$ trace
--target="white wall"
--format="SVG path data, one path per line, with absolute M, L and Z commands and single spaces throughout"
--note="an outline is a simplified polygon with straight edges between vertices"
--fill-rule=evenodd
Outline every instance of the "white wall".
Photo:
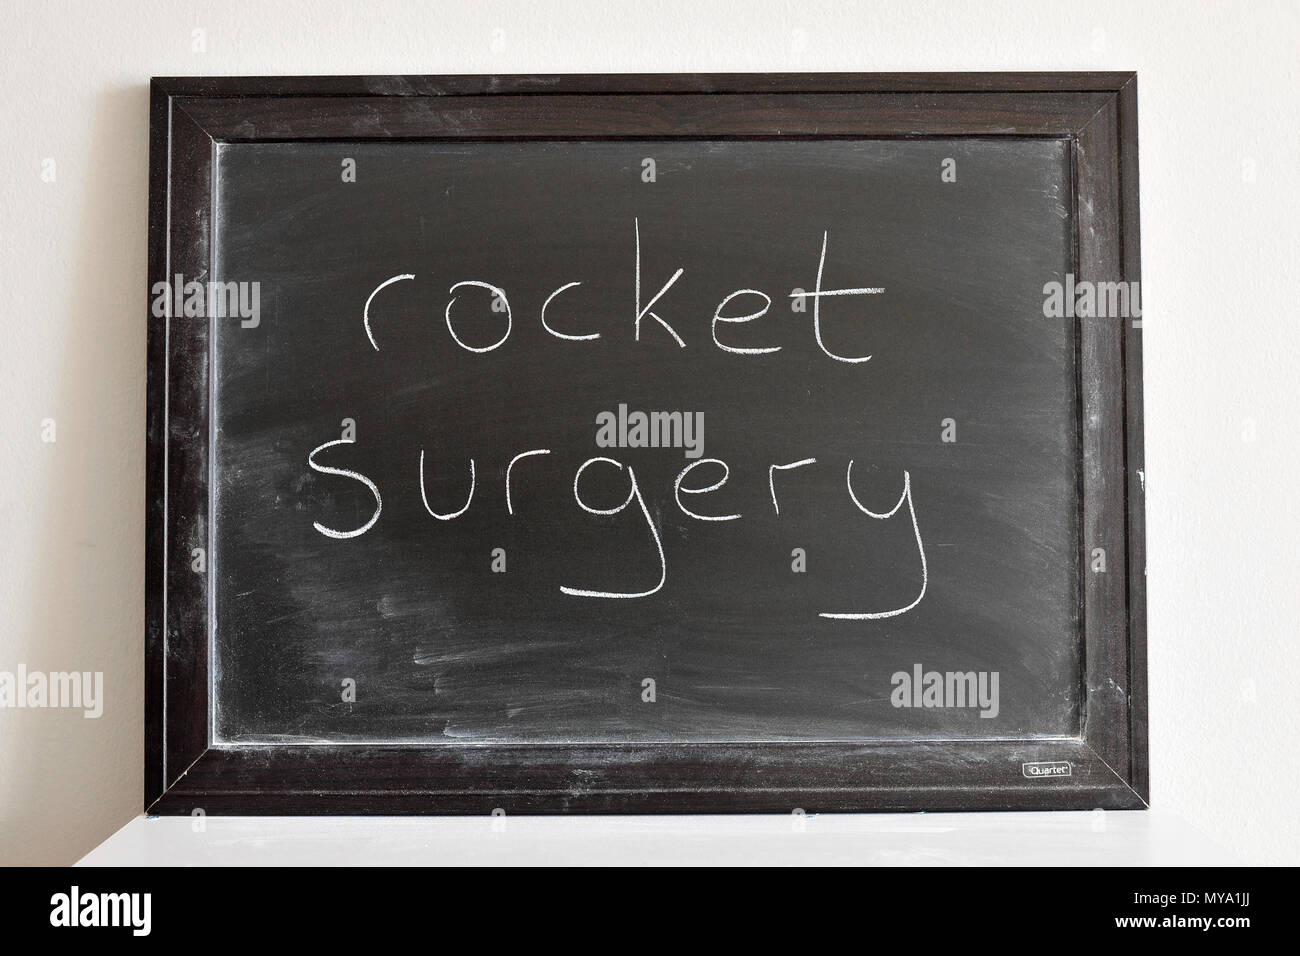
M 1300 727 L 1299 480 L 1293 430 L 1300 419 L 1297 253 L 1300 249 L 1299 6 L 1294 2 L 893 2 L 850 7 L 818 2 L 627 3 L 556 0 L 526 4 L 387 2 L 138 2 L 114 5 L 1 0 L 0 59 L 4 70 L 0 163 L 0 668 L 104 671 L 108 706 L 99 721 L 66 711 L 0 710 L 0 862 L 71 862 L 141 809 L 147 81 L 150 75 L 193 74 L 1001 70 L 1135 69 L 1139 71 L 1148 489 L 1152 780 L 1154 805 L 1175 811 L 1252 862 L 1300 862 L 1300 830 L 1294 814 Z M 57 442 L 40 441 L 44 418 L 57 421 Z M 45 158 L 56 160 L 57 182 L 40 178 Z M 206 52 L 191 51 L 194 29 L 206 30 Z

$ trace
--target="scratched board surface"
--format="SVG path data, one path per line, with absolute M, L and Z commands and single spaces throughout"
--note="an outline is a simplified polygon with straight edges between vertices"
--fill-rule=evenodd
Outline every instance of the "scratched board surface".
M 213 519 L 212 523 L 214 728 L 217 741 L 499 742 L 847 740 L 1075 735 L 1080 722 L 1081 652 L 1077 364 L 1073 320 L 1044 317 L 1044 285 L 1072 271 L 1069 147 L 1065 140 L 993 140 L 235 144 L 219 146 L 213 278 L 250 284 L 239 315 L 214 319 Z

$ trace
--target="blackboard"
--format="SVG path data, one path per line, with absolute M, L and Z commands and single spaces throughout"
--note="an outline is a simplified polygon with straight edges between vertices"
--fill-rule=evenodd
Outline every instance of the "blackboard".
M 155 80 L 150 290 L 150 582 L 147 804 L 155 811 L 507 812 L 1145 806 L 1145 734 L 1134 78 L 1090 74 L 1011 77 L 412 78 Z M 1083 307 L 1090 283 L 1133 292 L 1122 313 Z

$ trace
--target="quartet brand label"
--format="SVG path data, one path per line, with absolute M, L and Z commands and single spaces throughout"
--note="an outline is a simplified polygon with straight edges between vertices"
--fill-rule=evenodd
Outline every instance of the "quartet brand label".
M 1065 761 L 1058 761 L 1054 762 L 1027 762 L 1022 764 L 1022 773 L 1026 778 L 1037 779 L 1064 777 L 1072 776 L 1072 764 Z

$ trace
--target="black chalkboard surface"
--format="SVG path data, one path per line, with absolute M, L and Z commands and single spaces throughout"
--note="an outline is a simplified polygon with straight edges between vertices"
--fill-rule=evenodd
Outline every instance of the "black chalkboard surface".
M 1143 807 L 1146 796 L 1134 79 L 1093 74 L 998 77 L 439 78 L 155 81 L 151 250 L 149 806 L 155 811 L 489 812 Z

